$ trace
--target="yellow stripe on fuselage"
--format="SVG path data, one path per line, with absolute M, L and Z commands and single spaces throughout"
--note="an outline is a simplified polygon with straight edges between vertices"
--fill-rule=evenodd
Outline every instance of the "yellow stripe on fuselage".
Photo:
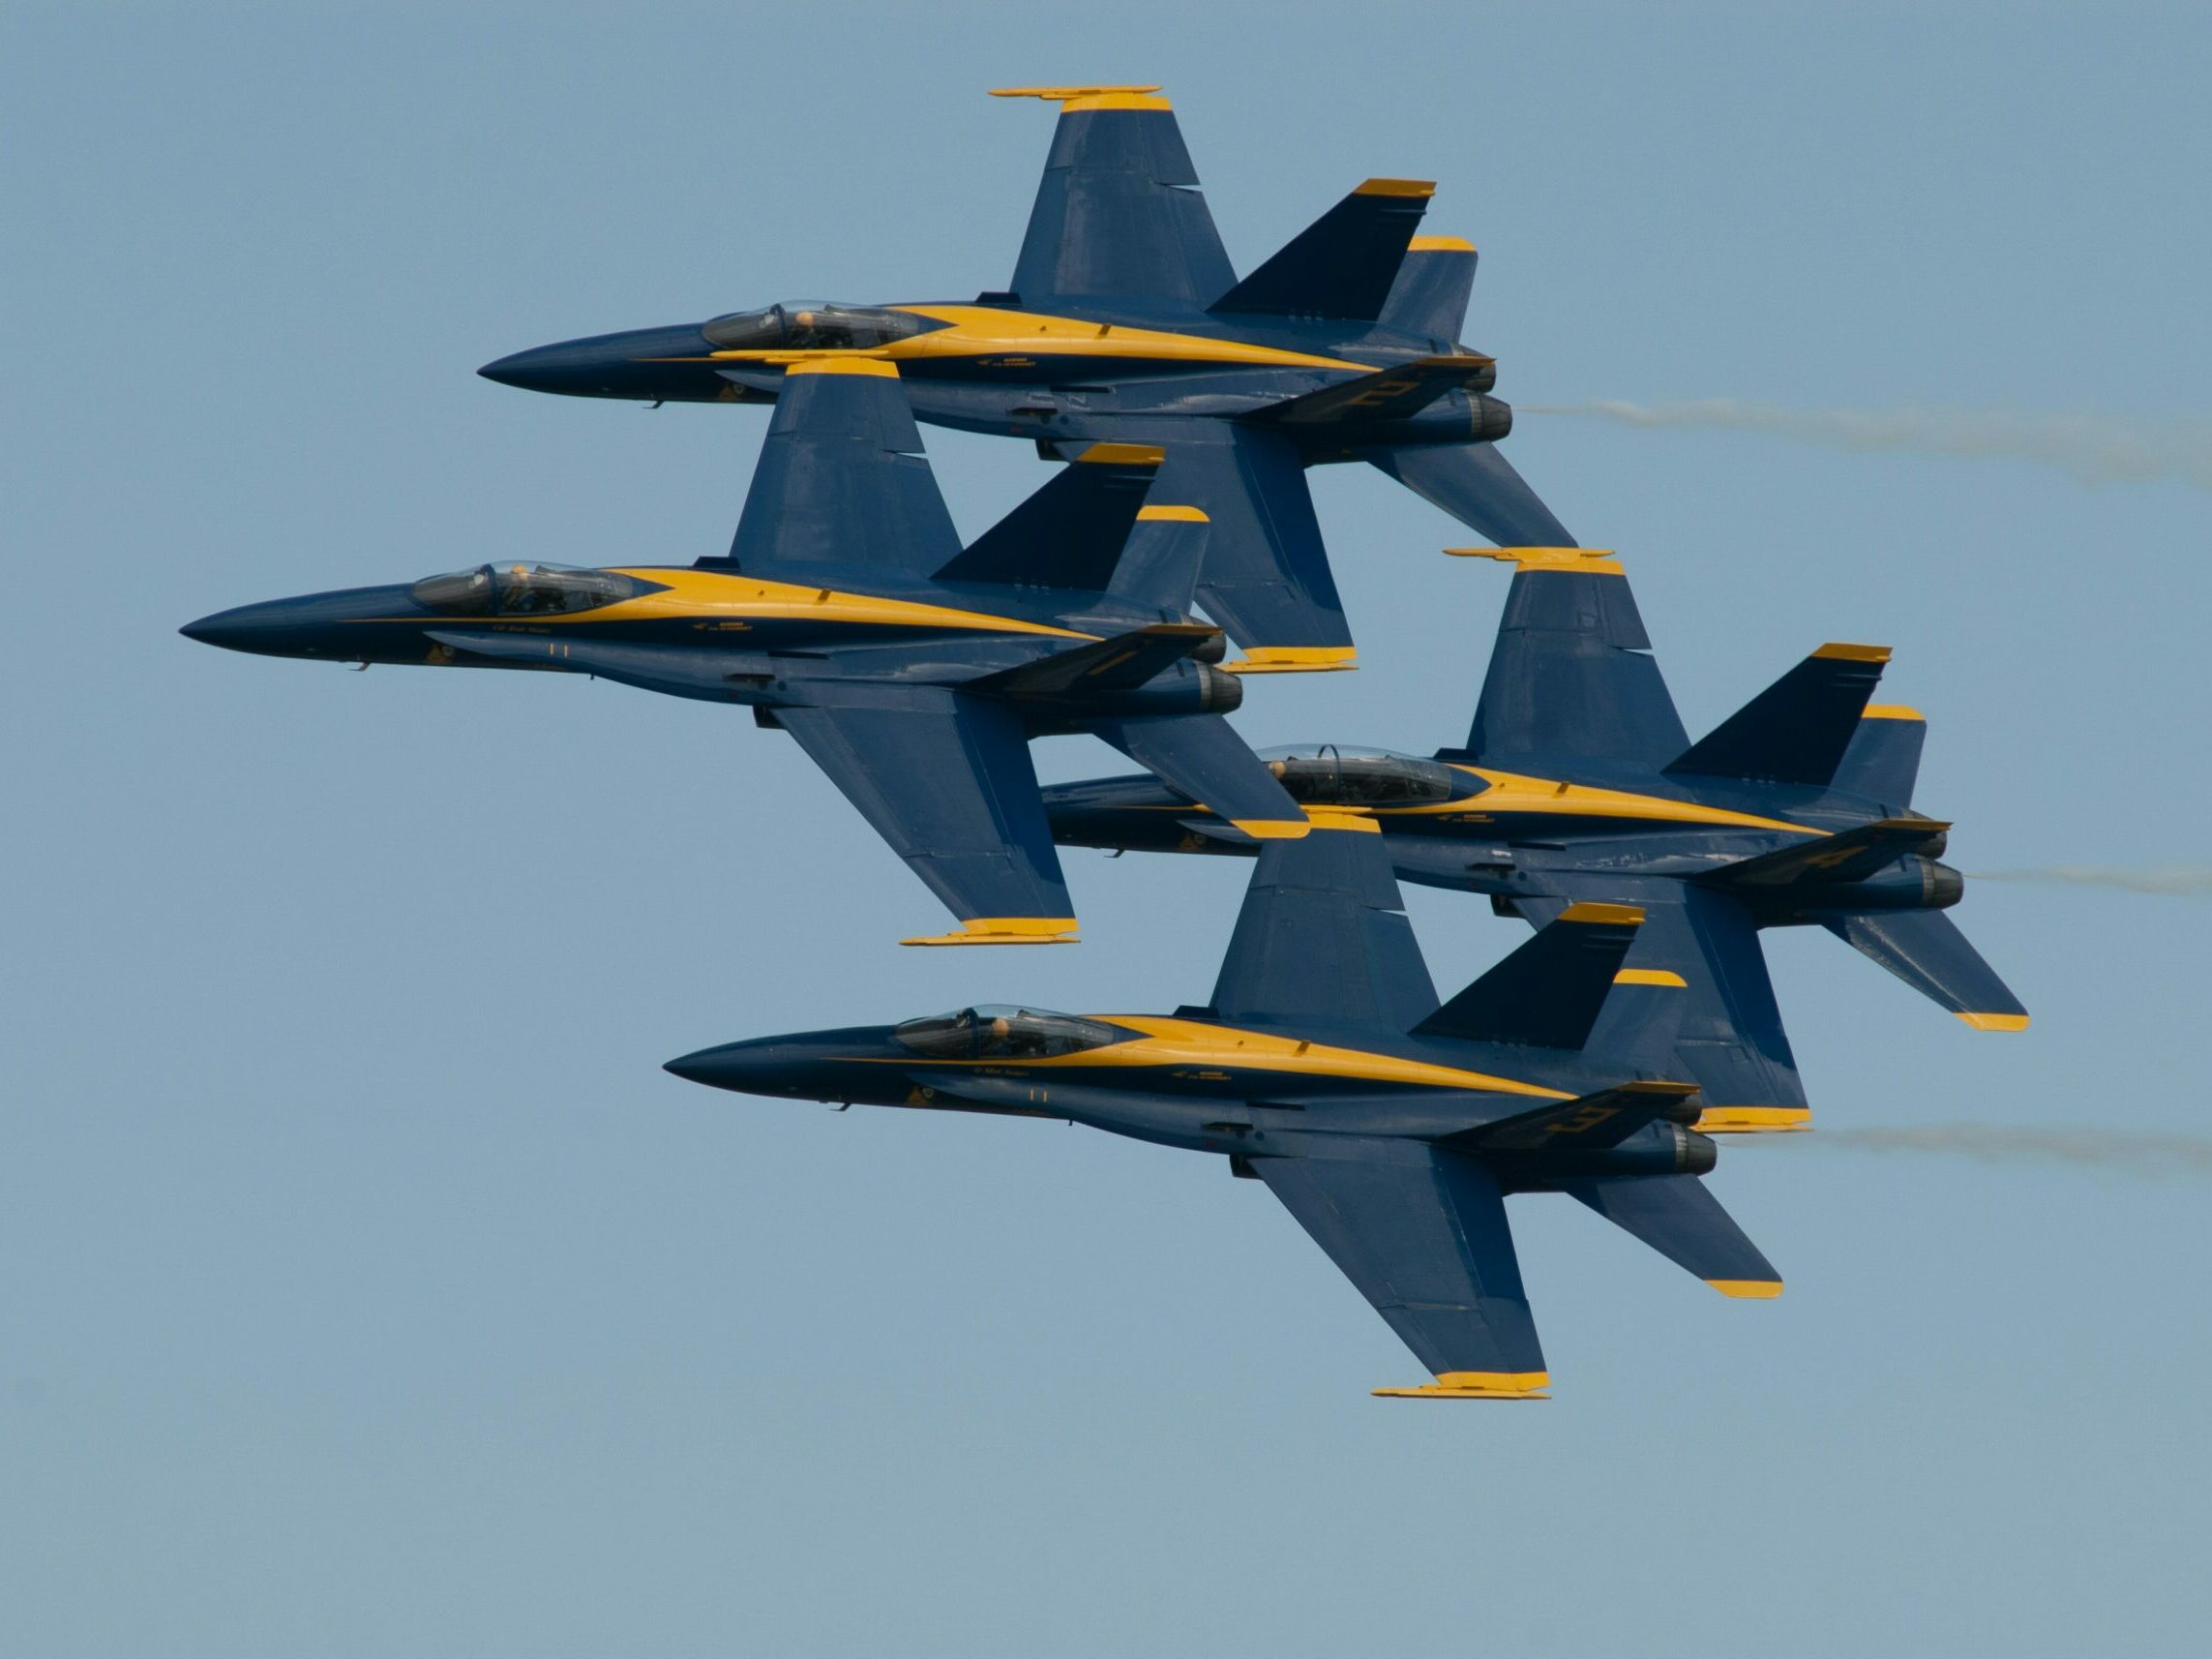
M 1215 1071 L 1260 1071 L 1297 1076 L 1321 1077 L 1528 1096 L 1549 1100 L 1569 1100 L 1570 1094 L 1513 1079 L 1368 1051 L 1331 1046 L 1270 1034 L 1177 1018 L 1116 1014 L 1084 1016 L 1140 1033 L 1135 1040 L 1059 1056 L 990 1062 L 994 1069 L 1078 1070 L 1121 1067 L 1199 1067 Z M 897 1065 L 965 1067 L 981 1063 L 970 1061 L 930 1061 L 918 1057 Z
M 1452 769 L 1481 779 L 1491 787 L 1480 795 L 1459 799 L 1398 807 L 1356 808 L 1388 817 L 1414 816 L 1487 817 L 1510 815 L 1546 815 L 1613 818 L 1650 822 L 1780 830 L 1809 835 L 1821 832 L 1799 824 L 1669 799 L 1582 785 L 1456 764 Z
M 962 632 L 999 632 L 1092 641 L 1098 635 L 986 613 L 823 588 L 770 581 L 735 573 L 650 567 L 611 567 L 613 573 L 655 584 L 655 590 L 594 609 L 577 612 L 439 618 L 459 625 L 566 629 L 641 621 L 694 622 L 705 625 L 771 620 L 932 629 Z M 389 618 L 376 620 L 424 620 L 418 618 Z
M 1134 358 L 1189 367 L 1318 368 L 1369 374 L 1375 365 L 1270 347 L 1238 341 L 971 305 L 916 304 L 889 308 L 948 325 L 881 346 L 842 351 L 811 351 L 778 348 L 714 351 L 707 360 L 714 362 L 782 364 L 844 356 L 923 365 L 945 359 L 1068 357 Z M 1028 367 L 1017 360 L 1006 367 Z

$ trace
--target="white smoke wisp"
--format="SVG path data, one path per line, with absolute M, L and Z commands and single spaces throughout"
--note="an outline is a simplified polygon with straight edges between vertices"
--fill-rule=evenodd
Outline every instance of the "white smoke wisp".
M 2060 865 L 1974 872 L 1972 879 L 1978 881 L 2048 884 L 2103 888 L 2162 896 L 2212 897 L 2212 864 L 2179 864 L 2175 865 L 2123 866 Z
M 2212 420 L 2131 418 L 2085 413 L 2041 413 L 1934 406 L 1902 406 L 1886 409 L 1802 409 L 1724 397 L 1650 404 L 1606 399 L 1563 406 L 1518 406 L 1521 412 L 1598 418 L 1645 428 L 1732 430 L 1766 434 L 1813 445 L 1861 453 L 1894 453 L 2018 460 L 2059 469 L 2089 485 L 2137 484 L 2170 480 L 2212 491 Z
M 2212 1136 L 2145 1133 L 2115 1131 L 2029 1129 L 1979 1124 L 1817 1130 L 1803 1140 L 1831 1149 L 1866 1153 L 1929 1153 L 1962 1157 L 1988 1163 L 2068 1165 L 2099 1168 L 2122 1174 L 2170 1178 L 2212 1177 Z

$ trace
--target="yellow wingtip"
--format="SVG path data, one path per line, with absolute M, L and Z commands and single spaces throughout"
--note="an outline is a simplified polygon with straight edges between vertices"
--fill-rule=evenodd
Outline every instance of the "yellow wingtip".
M 1784 1286 L 1780 1281 L 1706 1280 L 1707 1283 L 1723 1295 L 1735 1299 L 1773 1299 L 1781 1296 Z
M 2028 1029 L 2031 1017 L 2024 1013 L 2001 1013 L 1967 1011 L 1958 1011 L 1956 1016 L 1974 1030 L 2000 1032 L 2016 1032 Z
M 1545 1371 L 1520 1373 L 1455 1372 L 1438 1373 L 1435 1383 L 1410 1387 L 1387 1387 L 1371 1390 L 1373 1396 L 1381 1398 L 1430 1399 L 1497 1399 L 1519 1400 L 1549 1399 L 1550 1376 Z
M 1072 931 L 1079 925 L 1076 918 L 990 918 L 966 920 L 961 932 L 902 939 L 902 945 L 915 947 L 937 947 L 981 945 L 1042 945 L 1079 942 Z
M 1434 196 L 1436 188 L 1435 181 L 1392 178 L 1369 178 L 1357 187 L 1353 194 L 1360 196 L 1426 198 Z
M 1516 572 L 1542 571 L 1604 575 L 1626 575 L 1617 554 L 1611 550 L 1569 547 L 1448 547 L 1442 550 L 1448 557 L 1485 558 L 1514 564 Z

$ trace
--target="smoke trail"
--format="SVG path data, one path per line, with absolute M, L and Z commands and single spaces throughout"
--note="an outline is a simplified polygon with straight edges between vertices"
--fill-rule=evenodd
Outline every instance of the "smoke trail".
M 2212 896 L 2212 863 L 2140 867 L 2068 865 L 2008 869 L 1976 872 L 1972 879 L 1981 881 L 2061 884 L 2110 889 L 2167 896 Z
M 1801 409 L 1724 398 L 1644 405 L 1611 399 L 1550 407 L 1520 406 L 1524 412 L 1581 416 L 1650 428 L 1724 429 L 1764 433 L 1824 447 L 1855 451 L 2015 459 L 2062 470 L 2090 485 L 2173 480 L 2212 491 L 2212 422 L 2192 419 L 2147 420 L 2077 413 L 2048 414 L 1909 405 L 1887 409 Z
M 2038 1130 L 1977 1124 L 1955 1124 L 1906 1128 L 1897 1127 L 1816 1131 L 1810 1135 L 1776 1138 L 1853 1152 L 1948 1154 L 1992 1163 L 2052 1163 L 2102 1168 L 2119 1173 L 2180 1178 L 2212 1176 L 2212 1137 L 2181 1134 L 2155 1134 L 2109 1131 Z

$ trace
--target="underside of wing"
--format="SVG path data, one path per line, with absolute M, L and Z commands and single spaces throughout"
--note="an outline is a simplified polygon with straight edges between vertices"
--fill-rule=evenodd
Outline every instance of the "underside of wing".
M 1328 1156 L 1254 1159 L 1251 1167 L 1435 1377 L 1435 1383 L 1408 1389 L 1377 1389 L 1383 1395 L 1455 1398 L 1540 1398 L 1549 1381 L 1524 1287 L 1498 1181 L 1478 1160 L 1417 1142 L 1348 1139 Z
M 1434 987 L 1404 909 L 1383 838 L 1370 820 L 1317 813 L 1313 831 L 1300 838 L 1268 840 L 1262 848 L 1210 1006 L 1223 1020 L 1324 1021 L 1378 1024 L 1402 1033 L 1437 1008 Z
M 1025 307 L 1041 308 L 1058 301 L 1132 300 L 1205 308 L 1236 283 L 1168 101 L 1154 87 L 1083 86 L 998 89 L 995 97 L 1034 97 L 1061 105 L 1060 117 L 1014 274 L 1012 293 Z
M 1025 734 L 1017 716 L 1001 705 L 939 689 L 852 689 L 809 706 L 779 708 L 774 716 L 964 925 L 961 933 L 908 944 L 1046 943 L 1064 939 L 1076 924 L 1041 802 Z
M 1484 763 L 1528 769 L 1548 758 L 1638 761 L 1660 766 L 1681 752 L 1687 741 L 1621 565 L 1611 555 L 1592 549 L 1528 547 L 1468 553 L 1510 562 L 1516 566 L 1465 751 Z
M 1351 636 L 1330 566 L 1299 452 L 1291 440 L 1277 434 L 1222 422 L 1191 421 L 1192 438 L 1168 447 L 1153 498 L 1186 504 L 1206 513 L 1210 530 L 1198 590 L 1198 600 L 1242 649 L 1251 667 L 1308 669 L 1349 665 L 1353 654 Z
M 828 358 L 792 363 L 757 465 L 729 558 L 747 574 L 768 576 L 791 566 L 879 564 L 923 576 L 938 570 L 961 553 L 959 538 L 926 459 L 909 402 L 892 364 L 858 358 Z

